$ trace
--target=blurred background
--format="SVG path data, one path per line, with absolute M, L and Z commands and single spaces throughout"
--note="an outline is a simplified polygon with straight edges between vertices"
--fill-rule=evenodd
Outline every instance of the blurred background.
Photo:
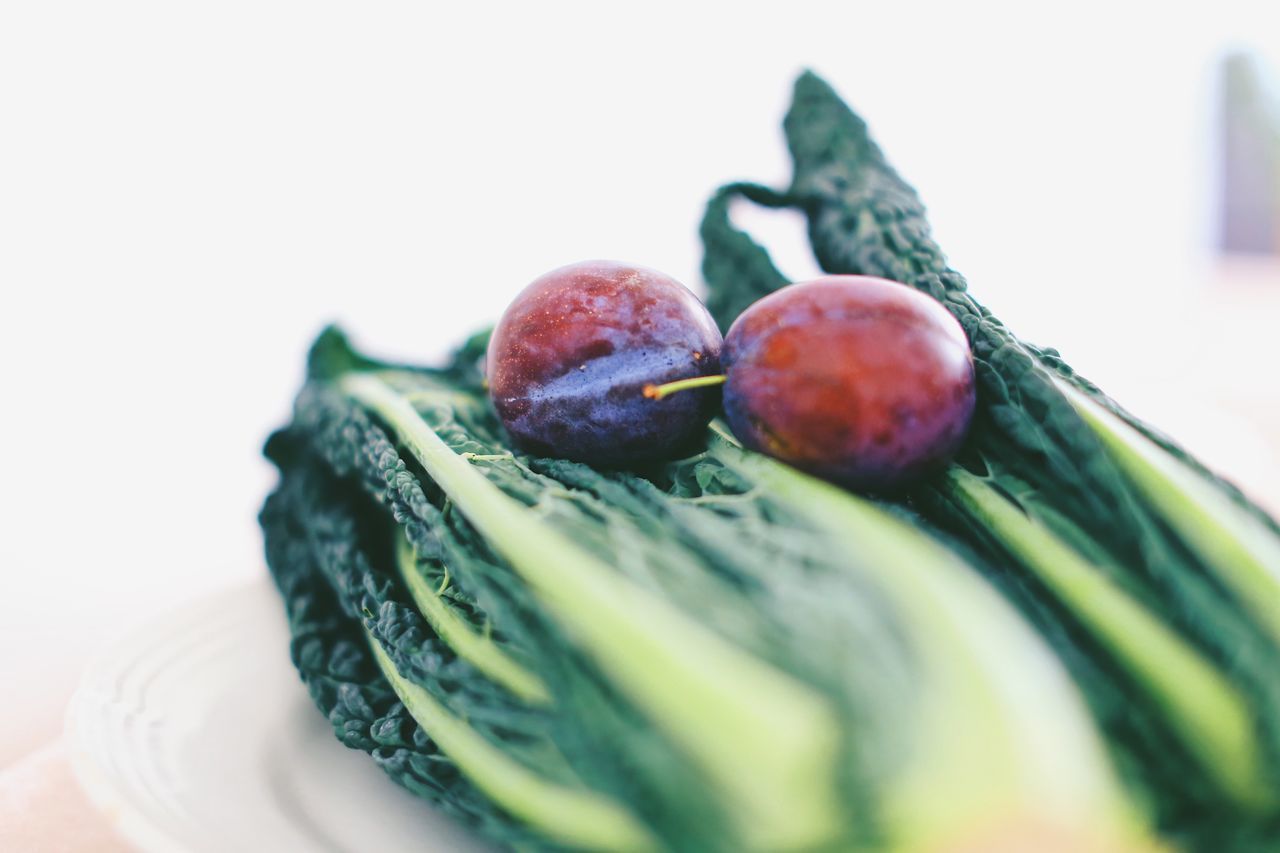
M 429 361 L 498 315 L 518 288 L 549 268 L 591 256 L 624 259 L 660 268 L 699 288 L 697 226 L 703 202 L 719 183 L 742 177 L 783 185 L 790 176 L 779 127 L 794 76 L 805 66 L 822 73 L 869 122 L 894 164 L 923 194 L 940 241 L 979 296 L 1024 338 L 1058 347 L 1073 365 L 1271 505 L 1280 509 L 1280 384 L 1272 374 L 1280 322 L 1279 12 L 1269 3 L 1141 4 L 728 4 L 478 4 L 446 12 L 429 4 L 48 2 L 0 6 L 0 360 L 5 401 L 0 423 L 0 663 L 7 699 L 0 713 L 0 768 L 57 736 L 65 703 L 85 662 L 113 637 L 179 603 L 264 574 L 255 514 L 274 477 L 259 452 L 268 431 L 285 421 L 310 339 L 326 321 L 339 320 L 364 348 L 396 358 Z M 740 221 L 773 246 L 781 266 L 796 279 L 815 272 L 797 219 L 743 209 Z

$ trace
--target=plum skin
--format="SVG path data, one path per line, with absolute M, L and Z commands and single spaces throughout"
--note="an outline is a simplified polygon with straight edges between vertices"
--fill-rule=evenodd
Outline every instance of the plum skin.
M 485 360 L 490 397 L 498 415 L 517 447 L 538 455 L 562 457 L 604 467 L 624 467 L 672 457 L 701 432 L 718 407 L 719 389 L 699 389 L 656 400 L 645 397 L 645 386 L 719 372 L 722 337 L 704 305 L 684 285 L 656 270 L 610 261 L 586 261 L 552 270 L 527 286 L 507 309 L 491 336 Z
M 782 288 L 747 308 L 728 329 L 722 359 L 727 376 L 723 394 L 726 416 L 734 434 L 749 448 L 764 452 L 816 476 L 858 490 L 895 491 L 944 466 L 963 443 L 976 403 L 974 367 L 968 340 L 956 319 L 937 301 L 900 283 L 868 276 L 834 275 Z

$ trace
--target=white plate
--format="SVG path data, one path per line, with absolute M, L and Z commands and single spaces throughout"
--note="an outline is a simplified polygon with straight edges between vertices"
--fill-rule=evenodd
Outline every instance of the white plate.
M 343 748 L 311 701 L 288 657 L 288 635 L 281 601 L 266 580 L 191 605 L 112 648 L 88 669 L 69 709 L 67 739 L 76 775 L 92 799 L 125 838 L 148 853 L 251 851 L 452 851 L 480 849 L 466 831 L 391 781 L 364 753 Z

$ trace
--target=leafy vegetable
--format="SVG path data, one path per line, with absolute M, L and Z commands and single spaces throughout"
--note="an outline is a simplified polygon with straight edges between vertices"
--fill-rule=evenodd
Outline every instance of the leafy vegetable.
M 917 652 L 931 692 L 913 737 L 916 754 L 913 764 L 886 792 L 895 841 L 905 848 L 937 849 L 954 840 L 962 826 L 1006 820 L 1012 804 L 1029 815 L 1043 809 L 1070 814 L 1082 806 L 1095 817 L 1122 824 L 1131 819 L 1100 771 L 1104 764 L 1082 723 L 1078 699 L 1052 677 L 1054 666 L 1023 625 L 955 553 L 876 506 L 761 456 L 741 453 L 732 465 L 755 472 L 759 485 L 814 521 L 842 551 L 860 553 L 897 608 L 917 628 Z M 977 767 L 984 767 L 985 785 L 974 778 Z M 1071 740 L 1076 741 L 1069 754 L 1061 748 Z
M 570 845 L 604 849 L 632 850 L 652 848 L 654 844 L 648 832 L 621 806 L 595 794 L 546 782 L 535 772 L 512 760 L 499 748 L 482 737 L 464 721 L 448 712 L 426 690 L 403 677 L 375 638 L 370 637 L 370 648 L 382 672 L 407 710 L 472 783 L 512 815 L 553 839 Z
M 988 483 L 959 467 L 948 472 L 948 490 L 967 513 L 982 521 L 993 537 L 1005 542 L 1082 623 L 1108 645 L 1120 663 L 1159 700 L 1192 749 L 1200 753 L 1207 772 L 1219 777 L 1222 785 L 1242 800 L 1252 800 L 1265 784 L 1247 704 L 1240 692 L 1206 659 L 1142 605 L 1118 587 L 1101 570 L 1024 513 Z
M 691 617 L 628 581 L 496 487 L 445 443 L 402 396 L 378 378 L 354 373 L 338 379 L 340 390 L 381 418 L 474 527 L 598 664 L 604 676 L 673 738 L 725 790 L 736 817 L 763 846 L 803 846 L 830 838 L 836 822 L 831 761 L 837 733 L 831 711 L 819 696 L 732 647 Z
M 318 340 L 292 422 L 267 447 L 283 476 L 263 515 L 271 567 L 294 615 L 296 663 L 346 743 L 370 751 L 399 782 L 447 807 L 505 846 L 669 847 L 675 849 L 907 849 L 1007 843 L 1030 828 L 1083 849 L 1134 849 L 1146 844 L 1135 806 L 1122 794 L 1086 709 L 1050 651 L 954 548 L 923 531 L 919 519 L 848 494 L 739 447 L 714 431 L 697 454 L 640 473 L 599 471 L 578 463 L 513 454 L 505 447 L 473 364 L 484 338 L 474 339 L 445 370 L 399 368 L 359 356 L 332 330 Z M 386 752 L 367 727 L 395 725 L 395 750 Z M 374 696 L 353 710 L 337 697 Z
M 504 687 L 524 701 L 533 704 L 542 704 L 550 701 L 549 693 L 541 680 L 508 655 L 492 637 L 477 632 L 442 599 L 443 588 L 434 590 L 418 567 L 416 550 L 407 535 L 398 538 L 396 556 L 401 578 L 416 607 L 436 634 L 454 653 L 474 666 L 488 678 Z M 445 568 L 442 583 L 447 586 L 448 574 Z
M 1145 811 L 1177 846 L 1216 851 L 1273 849 L 1280 826 L 1280 679 L 1276 679 L 1279 527 L 1228 485 L 1071 371 L 1056 353 L 1021 342 L 974 300 L 932 240 L 918 197 L 889 167 L 860 122 L 822 81 L 802 76 L 786 128 L 797 171 L 787 191 L 734 183 L 713 197 L 703 224 L 711 309 L 722 328 L 756 299 L 788 283 L 763 249 L 729 222 L 735 199 L 804 210 L 817 257 L 826 269 L 901 280 L 941 300 L 962 325 L 973 351 L 979 387 L 977 416 L 959 463 L 894 504 L 860 498 L 744 448 L 716 422 L 685 458 L 620 472 L 512 451 L 491 409 L 476 365 L 488 336 L 472 337 L 444 369 L 394 366 L 358 354 L 335 329 L 317 340 L 291 423 L 267 444 L 282 480 L 261 513 L 269 563 L 289 613 L 295 665 L 342 742 L 368 752 L 391 776 L 505 847 L 627 849 L 1153 849 Z
M 1063 390 L 1080 415 L 1092 426 L 1112 457 L 1151 504 L 1157 506 L 1189 548 L 1231 588 L 1247 608 L 1252 609 L 1261 626 L 1280 641 L 1280 540 L 1261 518 L 1242 505 L 1238 494 L 1224 493 L 1184 464 L 1174 455 L 1151 442 L 1112 411 L 1069 385 Z
M 729 207 L 736 198 L 804 211 L 816 257 L 828 272 L 878 275 L 907 283 L 942 301 L 964 327 L 974 354 L 979 384 L 979 408 L 960 468 L 912 494 L 910 503 L 982 555 L 989 576 L 1036 624 L 1070 668 L 1108 734 L 1109 743 L 1136 788 L 1145 792 L 1169 833 L 1209 849 L 1254 849 L 1277 828 L 1276 808 L 1280 800 L 1280 690 L 1276 622 L 1280 615 L 1280 527 L 1178 447 L 1130 415 L 1071 370 L 1055 351 L 1021 342 L 975 300 L 932 240 L 919 198 L 888 164 L 860 121 L 816 75 L 801 76 L 785 126 L 796 170 L 790 188 L 781 192 L 748 184 L 731 184 L 712 197 L 702 226 L 710 307 L 723 327 L 754 299 L 788 283 L 763 250 L 729 221 Z

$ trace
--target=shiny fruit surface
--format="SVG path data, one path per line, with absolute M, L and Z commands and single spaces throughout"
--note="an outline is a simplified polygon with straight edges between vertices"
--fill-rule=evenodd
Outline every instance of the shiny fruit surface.
M 719 372 L 721 335 L 706 309 L 690 291 L 671 277 L 647 268 L 610 261 L 588 261 L 553 270 L 528 285 L 505 311 L 491 338 L 485 363 L 490 395 L 498 415 L 516 444 L 528 452 L 612 467 L 624 467 L 677 455 L 705 426 L 718 405 L 719 389 L 699 389 L 656 400 L 644 396 L 646 386 Z
M 724 389 L 724 406 L 732 430 L 746 446 L 769 454 L 817 476 L 852 488 L 883 491 L 905 486 L 945 464 L 963 442 L 975 405 L 974 368 L 968 342 L 958 322 L 935 299 L 899 283 L 873 277 L 835 275 L 786 287 L 756 302 L 738 317 L 726 336 L 722 362 L 728 376 Z

